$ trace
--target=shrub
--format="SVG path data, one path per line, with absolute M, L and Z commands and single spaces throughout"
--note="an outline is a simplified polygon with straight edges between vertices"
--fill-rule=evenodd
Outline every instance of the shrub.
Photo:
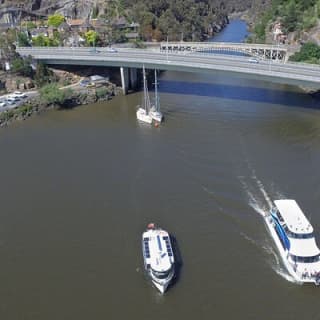
M 290 61 L 294 61 L 315 63 L 319 63 L 320 59 L 320 46 L 314 43 L 309 42 L 307 43 L 302 45 L 302 46 L 299 52 L 297 52 L 289 58 Z
M 51 83 L 53 84 L 48 84 L 44 86 L 40 89 L 40 97 L 42 101 L 43 102 L 47 104 L 61 105 L 71 96 L 72 92 L 69 88 L 69 90 L 61 90 L 56 83 Z
M 96 94 L 97 98 L 101 98 L 105 97 L 108 93 L 108 92 L 107 88 L 103 87 L 99 88 L 96 89 Z
M 48 17 L 48 25 L 51 26 L 56 27 L 56 28 L 60 26 L 63 21 L 64 23 L 64 16 L 60 14 L 55 14 Z

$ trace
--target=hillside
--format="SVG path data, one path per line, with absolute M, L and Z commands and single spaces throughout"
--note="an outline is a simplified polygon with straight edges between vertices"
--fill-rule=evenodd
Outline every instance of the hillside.
M 219 31 L 228 23 L 228 16 L 233 13 L 246 10 L 253 12 L 259 11 L 267 5 L 270 0 L 227 0 L 223 1 L 215 0 L 116 0 L 65 0 L 32 0 L 28 1 L 20 0 L 2 0 L 0 7 L 0 23 L 6 23 L 15 24 L 19 23 L 19 19 L 28 15 L 46 15 L 58 12 L 66 16 L 73 18 L 77 18 L 100 17 L 109 21 L 115 20 L 122 16 L 131 21 L 138 22 L 141 26 L 141 35 L 145 40 L 156 39 L 160 40 L 168 37 L 172 40 L 204 40 L 206 36 Z M 22 9 L 21 13 L 17 12 L 7 12 L 9 8 L 13 8 L 18 7 Z
M 253 35 L 253 42 L 271 42 L 273 29 L 275 24 L 281 25 L 281 32 L 283 33 L 286 43 L 290 44 L 304 42 L 312 41 L 319 44 L 320 42 L 319 23 L 320 13 L 318 9 L 320 5 L 320 0 L 293 0 L 289 1 L 285 0 L 273 0 L 271 5 L 266 11 L 262 12 L 256 22 Z

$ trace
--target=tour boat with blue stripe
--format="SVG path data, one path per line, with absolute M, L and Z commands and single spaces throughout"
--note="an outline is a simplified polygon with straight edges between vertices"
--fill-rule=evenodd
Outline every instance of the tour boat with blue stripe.
M 152 223 L 148 225 L 147 230 L 143 233 L 142 238 L 142 247 L 144 263 L 145 269 L 148 276 L 157 289 L 162 293 L 164 293 L 169 285 L 173 278 L 175 273 L 174 260 L 174 256 L 171 243 L 170 237 L 167 231 L 160 228 L 154 227 L 156 226 Z
M 313 228 L 295 200 L 284 199 L 274 201 L 274 206 L 265 218 L 269 230 L 281 255 L 283 261 L 289 273 L 297 282 L 308 283 L 320 284 L 320 251 L 316 243 L 313 231 Z

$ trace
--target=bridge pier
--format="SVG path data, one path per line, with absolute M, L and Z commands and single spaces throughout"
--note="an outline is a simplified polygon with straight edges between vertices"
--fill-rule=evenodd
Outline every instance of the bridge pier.
M 120 68 L 121 78 L 122 90 L 124 95 L 126 95 L 128 93 L 128 89 L 136 89 L 137 87 L 137 78 L 138 80 L 137 73 L 137 69 L 135 68 L 126 68 L 122 67 Z
M 129 70 L 128 68 L 120 67 L 121 81 L 123 94 L 126 95 L 128 93 L 129 85 Z

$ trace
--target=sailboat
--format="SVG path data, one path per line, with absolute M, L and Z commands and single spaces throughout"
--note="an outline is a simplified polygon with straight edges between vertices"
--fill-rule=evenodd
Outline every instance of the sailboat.
M 152 118 L 150 114 L 149 114 L 151 106 L 148 91 L 146 76 L 146 74 L 144 66 L 143 67 L 143 83 L 144 87 L 143 96 L 143 101 L 141 105 L 139 107 L 136 113 L 137 119 L 140 121 L 150 124 L 152 123 Z
M 154 104 L 151 108 L 149 113 L 153 120 L 154 120 L 159 123 L 162 122 L 163 118 L 163 116 L 160 110 L 160 104 L 158 92 L 157 72 L 157 70 L 155 70 L 155 71 L 155 99 Z

